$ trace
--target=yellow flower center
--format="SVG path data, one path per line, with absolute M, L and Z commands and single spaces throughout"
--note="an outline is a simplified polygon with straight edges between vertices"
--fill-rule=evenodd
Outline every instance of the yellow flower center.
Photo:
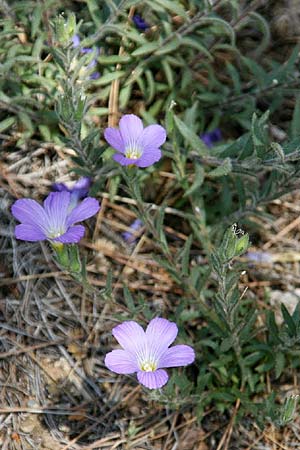
M 49 237 L 47 238 L 53 239 L 59 237 L 65 233 L 65 230 L 61 229 L 59 230 L 52 230 L 48 231 L 47 236 Z
M 142 153 L 141 149 L 134 143 L 132 144 L 130 144 L 125 150 L 125 154 L 126 158 L 133 159 L 138 159 L 141 157 Z
M 156 370 L 157 366 L 154 362 L 145 362 L 141 364 L 141 370 L 147 372 L 152 372 Z

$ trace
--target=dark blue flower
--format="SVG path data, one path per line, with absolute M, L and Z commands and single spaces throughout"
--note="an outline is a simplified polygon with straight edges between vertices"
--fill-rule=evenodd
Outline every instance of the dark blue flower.
M 211 131 L 207 132 L 206 132 L 200 135 L 201 140 L 210 148 L 214 146 L 215 143 L 220 141 L 221 139 L 222 141 L 222 134 L 220 129 L 218 128 L 215 129 Z
M 150 29 L 150 25 L 143 19 L 141 15 L 137 14 L 135 14 L 132 18 L 132 20 L 134 23 L 137 29 L 138 29 L 141 31 L 146 31 L 149 27 Z
M 122 232 L 122 236 L 125 241 L 129 243 L 133 243 L 136 239 L 136 235 L 133 233 L 129 231 L 127 231 L 123 233 Z M 143 226 L 143 222 L 141 220 L 137 219 L 130 225 L 129 229 L 133 231 L 137 231 Z

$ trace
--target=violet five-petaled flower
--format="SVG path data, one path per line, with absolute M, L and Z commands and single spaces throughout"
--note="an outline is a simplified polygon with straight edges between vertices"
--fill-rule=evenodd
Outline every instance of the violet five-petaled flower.
M 141 119 L 135 115 L 131 114 L 126 114 L 120 120 L 119 125 L 119 129 L 113 128 L 106 128 L 104 134 L 106 141 L 118 152 L 113 156 L 114 160 L 124 166 L 131 165 L 135 165 L 139 167 L 147 167 L 155 163 L 161 158 L 162 154 L 159 148 L 166 140 L 166 130 L 161 126 L 156 124 L 148 126 L 144 129 Z
M 176 345 L 170 348 L 178 333 L 178 329 L 175 323 L 162 318 L 155 318 L 150 321 L 145 331 L 139 324 L 133 321 L 126 321 L 112 329 L 112 333 L 123 348 L 114 350 L 108 353 L 105 358 L 105 364 L 107 368 L 116 373 L 121 374 L 128 374 L 137 373 L 138 381 L 149 389 L 155 389 L 160 388 L 166 384 L 168 380 L 168 375 L 164 368 L 173 367 L 185 366 L 194 362 L 195 358 L 195 352 L 189 345 Z
M 43 206 L 34 200 L 30 199 L 21 199 L 16 201 L 12 207 L 12 215 L 22 223 L 15 227 L 15 235 L 17 239 L 28 241 L 39 241 L 48 240 L 54 243 L 60 243 L 67 244 L 79 242 L 83 236 L 85 231 L 84 226 L 75 224 L 89 218 L 98 212 L 100 207 L 99 203 L 95 198 L 87 197 L 74 208 L 71 203 L 71 193 L 66 191 L 50 193 L 44 201 Z

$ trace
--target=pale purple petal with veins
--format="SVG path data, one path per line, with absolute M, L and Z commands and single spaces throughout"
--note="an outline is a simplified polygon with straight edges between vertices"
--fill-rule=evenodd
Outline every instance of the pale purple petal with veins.
M 140 137 L 139 141 L 142 145 L 143 151 L 149 150 L 156 149 L 163 145 L 166 140 L 166 131 L 162 126 L 158 125 L 154 124 L 156 125 L 150 125 L 146 127 L 143 131 L 141 136 Z
M 20 224 L 15 227 L 15 235 L 17 239 L 34 242 L 38 241 L 42 241 L 46 239 L 47 239 L 47 237 L 43 231 L 40 228 L 35 225 L 31 224 Z
M 138 351 L 140 344 L 144 344 L 145 334 L 143 329 L 140 325 L 133 321 L 126 321 L 121 324 L 113 328 L 112 333 L 122 347 L 126 350 L 130 352 L 136 353 Z
M 47 216 L 42 206 L 34 200 L 30 199 L 20 199 L 15 202 L 12 206 L 12 213 L 15 218 L 19 221 L 23 223 L 30 224 L 37 226 L 42 230 L 46 230 L 47 224 Z
M 108 353 L 105 358 L 105 365 L 111 370 L 116 373 L 121 374 L 131 374 L 136 372 L 139 370 L 137 365 L 136 358 L 126 350 L 117 349 Z
M 125 146 L 130 143 L 137 140 L 141 135 L 143 131 L 143 124 L 140 118 L 133 114 L 128 114 L 126 115 L 125 115 L 121 118 L 119 123 L 120 133 L 124 143 L 125 143 Z
M 67 226 L 71 226 L 75 223 L 83 221 L 91 217 L 97 213 L 99 211 L 100 207 L 99 203 L 96 199 L 91 197 L 87 197 L 71 211 L 67 219 Z
M 185 366 L 194 362 L 195 358 L 195 353 L 193 349 L 189 346 L 185 345 L 175 345 L 164 352 L 160 359 L 159 366 L 160 368 L 175 367 Z
M 119 130 L 114 128 L 109 127 L 111 128 L 106 128 L 104 132 L 104 136 L 109 145 L 118 151 L 122 153 L 124 153 L 125 149 L 124 143 Z
M 138 371 L 137 374 L 138 381 L 145 386 L 150 389 L 156 389 L 160 388 L 166 384 L 168 380 L 168 375 L 166 371 L 162 369 L 159 369 L 153 372 Z
M 154 149 L 154 148 L 150 150 L 145 150 L 142 155 L 135 163 L 138 167 L 144 168 L 149 166 L 160 160 L 162 153 L 159 149 Z
M 158 343 L 161 349 L 166 349 L 173 343 L 176 338 L 178 333 L 178 329 L 177 325 L 173 322 L 168 321 L 167 319 L 161 318 L 153 318 L 147 327 L 146 332 L 147 339 L 152 343 Z
M 48 218 L 48 232 L 51 237 L 56 233 L 64 234 L 67 229 L 66 221 L 67 217 L 68 209 L 70 202 L 71 194 L 65 190 L 61 192 L 51 192 L 48 196 L 44 201 L 44 208 Z
M 82 237 L 84 236 L 85 230 L 84 226 L 80 225 L 74 225 L 76 226 L 71 226 L 64 234 L 58 237 L 53 239 L 56 242 L 60 242 L 65 244 L 69 244 L 79 242 Z

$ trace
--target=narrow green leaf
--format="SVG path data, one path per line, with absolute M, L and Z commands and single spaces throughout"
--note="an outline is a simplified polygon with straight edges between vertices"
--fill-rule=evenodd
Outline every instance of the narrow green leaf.
M 166 44 L 161 46 L 160 47 L 159 49 L 155 51 L 155 55 L 159 56 L 162 55 L 173 52 L 175 50 L 180 46 L 181 42 L 177 37 L 176 37 Z
M 100 79 L 95 81 L 95 85 L 102 86 L 106 85 L 110 83 L 115 80 L 119 79 L 123 76 L 125 75 L 125 71 L 117 71 L 113 72 L 107 73 L 99 78 Z
M 291 138 L 296 138 L 300 136 L 300 96 L 299 94 L 296 98 L 295 104 L 292 121 L 291 124 Z
M 230 158 L 226 158 L 221 165 L 214 169 L 210 172 L 208 174 L 209 177 L 215 178 L 223 176 L 227 176 L 228 174 L 232 172 L 232 165 L 231 160 Z
M 123 291 L 125 301 L 128 308 L 131 313 L 133 313 L 137 310 L 136 309 L 133 298 L 130 291 L 129 290 L 127 286 L 124 286 Z
M 232 80 L 234 88 L 234 91 L 236 95 L 240 95 L 242 89 L 241 86 L 240 72 L 236 69 L 234 65 L 229 62 L 226 62 L 226 68 Z
M 220 352 L 222 353 L 226 352 L 231 348 L 233 344 L 233 340 L 232 336 L 230 336 L 228 337 L 223 339 L 223 340 L 220 347 Z
M 207 156 L 208 154 L 207 148 L 206 148 L 205 144 L 201 141 L 200 137 L 195 134 L 193 130 L 192 130 L 180 119 L 175 115 L 174 116 L 174 120 L 179 132 L 188 142 L 193 148 L 193 150 L 197 150 L 198 154 L 201 156 Z
M 145 74 L 147 81 L 148 86 L 147 93 L 147 97 L 146 104 L 150 104 L 152 101 L 155 95 L 156 91 L 156 87 L 154 79 L 151 70 L 147 70 L 146 69 Z
M 187 197 L 191 195 L 197 191 L 202 185 L 204 181 L 205 172 L 203 166 L 200 165 L 196 163 L 195 166 L 195 174 L 194 181 L 190 188 L 184 193 L 183 197 Z
M 181 272 L 183 276 L 188 276 L 189 272 L 190 253 L 193 240 L 193 235 L 190 235 L 186 241 L 183 248 L 181 256 L 181 263 L 182 265 Z
M 98 1 L 94 0 L 86 0 L 86 3 L 89 10 L 90 15 L 93 20 L 96 27 L 98 27 L 102 25 L 101 13 L 101 9 L 99 6 L 99 5 Z
M 135 57 L 147 55 L 147 54 L 152 53 L 158 48 L 159 48 L 159 43 L 157 42 L 149 42 L 141 46 L 131 53 L 131 55 Z
M 282 352 L 276 352 L 274 353 L 275 359 L 275 378 L 278 379 L 282 373 L 285 367 L 285 361 L 286 363 L 285 356 Z
M 162 61 L 162 65 L 168 84 L 171 90 L 174 86 L 174 78 L 172 69 L 167 59 L 163 59 Z
M 8 117 L 0 122 L 0 131 L 1 133 L 12 126 L 16 121 L 16 118 L 14 117 Z
M 213 61 L 214 58 L 213 57 L 209 50 L 205 48 L 203 44 L 199 41 L 196 36 L 191 37 L 183 37 L 180 42 L 180 44 L 185 46 L 189 48 L 194 48 L 200 52 L 204 55 L 210 60 L 208 61 Z
M 294 336 L 298 333 L 297 332 L 296 326 L 292 317 L 289 313 L 285 305 L 282 302 L 281 306 L 281 310 L 284 320 L 285 324 L 286 324 L 291 335 Z
M 41 5 L 37 5 L 33 10 L 31 16 L 31 38 L 34 39 L 37 33 L 40 29 L 41 20 L 42 16 L 42 10 Z
M 125 109 L 129 101 L 131 95 L 132 89 L 132 84 L 127 84 L 129 85 L 126 85 L 121 89 L 119 97 L 119 101 L 120 109 L 123 110 Z
M 218 34 L 224 34 L 224 30 L 229 36 L 231 45 L 235 47 L 235 34 L 234 30 L 229 23 L 222 19 L 218 17 L 214 16 L 215 17 L 206 17 L 200 21 L 202 22 L 200 23 L 209 23 L 215 29 Z
M 131 57 L 128 55 L 112 55 L 108 56 L 102 55 L 97 58 L 97 61 L 102 65 L 121 64 L 125 64 L 131 61 Z
M 168 10 L 172 13 L 174 13 L 186 19 L 188 19 L 187 13 L 186 12 L 184 8 L 178 2 L 169 0 L 152 0 L 151 3 L 152 8 L 155 4 L 155 3 L 167 10 Z
M 275 319 L 274 311 L 267 311 L 266 314 L 266 319 L 268 331 L 270 335 L 272 341 L 278 344 L 279 343 L 280 343 L 278 326 L 277 325 Z

